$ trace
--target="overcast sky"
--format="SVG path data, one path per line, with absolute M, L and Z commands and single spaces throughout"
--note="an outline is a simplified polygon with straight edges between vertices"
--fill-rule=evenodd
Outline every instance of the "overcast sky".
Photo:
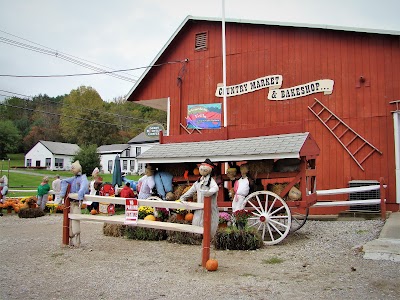
M 68 0 L 0 0 L 0 75 L 56 75 L 90 73 L 94 71 L 78 65 L 84 62 L 101 68 L 124 69 L 139 68 L 149 65 L 174 32 L 188 15 L 203 17 L 222 17 L 222 0 Z M 225 0 L 225 17 L 238 19 L 318 24 L 400 31 L 400 0 L 278 0 Z M 52 97 L 65 94 L 82 85 L 90 86 L 98 91 L 103 100 L 110 101 L 114 98 L 126 95 L 135 83 L 104 75 L 55 78 L 17 78 L 0 76 L 0 95 L 13 96 L 9 92 L 30 96 L 46 94 Z M 57 51 L 62 55 L 74 56 L 76 60 L 74 64 L 53 55 L 48 55 L 21 48 L 22 44 L 32 47 L 37 51 Z M 137 79 L 144 70 L 140 70 L 127 73 L 130 79 Z M 21 43 L 18 47 L 9 44 Z M 5 96 L 0 96 L 1 101 Z

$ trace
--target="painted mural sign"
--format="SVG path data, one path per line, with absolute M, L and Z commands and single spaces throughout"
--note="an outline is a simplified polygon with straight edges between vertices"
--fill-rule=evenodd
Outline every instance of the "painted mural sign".
M 322 79 L 316 81 L 310 82 L 305 84 L 283 89 L 269 90 L 268 97 L 269 100 L 283 100 L 292 99 L 309 95 L 311 94 L 323 92 L 326 95 L 332 93 L 333 89 L 334 81 L 329 79 Z
M 270 75 L 253 80 L 239 84 L 226 87 L 226 97 L 231 97 L 240 95 L 256 91 L 262 89 L 266 88 L 275 89 L 280 88 L 282 84 L 282 75 Z M 223 97 L 223 85 L 218 83 L 215 95 L 217 97 Z
M 215 103 L 213 104 L 206 104 L 188 105 L 188 117 L 186 118 L 187 124 L 187 128 L 210 129 L 219 129 L 221 126 L 221 103 Z

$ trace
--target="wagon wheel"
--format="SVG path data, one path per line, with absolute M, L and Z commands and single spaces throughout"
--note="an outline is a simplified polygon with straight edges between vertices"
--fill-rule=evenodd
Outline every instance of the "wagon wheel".
M 162 201 L 162 199 L 160 197 L 156 196 L 149 196 L 149 197 L 145 199 L 147 200 L 158 200 Z
M 253 216 L 249 218 L 249 227 L 257 228 L 260 232 L 265 245 L 272 245 L 281 242 L 289 233 L 291 226 L 292 219 L 290 210 L 287 204 L 281 197 L 274 193 L 269 191 L 257 191 L 252 193 L 246 197 L 245 201 L 253 207 L 255 211 L 252 211 Z M 261 204 L 265 199 L 265 205 Z
M 308 207 L 306 208 L 291 208 L 291 217 L 292 221 L 291 224 L 290 233 L 292 233 L 298 230 L 302 227 L 303 227 L 307 220 L 309 213 L 309 209 Z

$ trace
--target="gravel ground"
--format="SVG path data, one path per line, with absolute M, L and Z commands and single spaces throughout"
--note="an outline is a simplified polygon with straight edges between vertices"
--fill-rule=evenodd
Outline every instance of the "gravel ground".
M 204 271 L 201 267 L 201 246 L 171 244 L 167 242 L 138 241 L 105 236 L 102 232 L 102 223 L 81 222 L 81 234 L 82 246 L 76 249 L 62 246 L 62 214 L 55 214 L 33 219 L 21 219 L 14 214 L 0 217 L 1 288 L 0 299 L 179 299 L 183 298 L 194 299 L 400 299 L 400 264 L 395 262 L 367 260 L 362 257 L 362 245 L 378 236 L 383 225 L 381 220 L 355 221 L 316 221 L 308 220 L 303 228 L 287 237 L 282 243 L 254 251 L 221 251 L 211 250 L 211 256 L 219 260 L 219 269 L 215 272 Z M 277 257 L 282 262 L 273 264 L 267 262 Z

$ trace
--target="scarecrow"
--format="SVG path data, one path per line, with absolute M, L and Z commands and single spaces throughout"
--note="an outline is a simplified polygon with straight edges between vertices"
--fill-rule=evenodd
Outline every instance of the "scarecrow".
M 5 175 L 0 178 L 0 203 L 4 203 L 5 199 L 6 201 L 6 196 L 8 192 L 8 180 L 6 175 Z
M 197 193 L 197 202 L 204 203 L 204 197 L 211 197 L 211 236 L 214 236 L 217 230 L 219 221 L 219 213 L 217 203 L 217 196 L 219 188 L 215 180 L 212 176 L 213 171 L 215 166 L 208 157 L 199 167 L 199 172 L 201 176 L 192 186 L 187 192 L 180 197 L 180 201 L 184 203 L 186 199 L 191 198 L 196 191 Z M 204 210 L 195 210 L 192 224 L 198 226 L 203 226 L 203 220 Z
M 249 194 L 250 188 L 250 184 L 249 180 L 247 176 L 249 169 L 247 164 L 244 164 L 240 166 L 241 178 L 240 178 L 235 182 L 234 187 L 234 195 L 232 203 L 232 211 L 235 212 L 235 211 L 244 209 L 244 208 L 246 204 L 245 199 L 248 194 Z
M 69 178 L 61 180 L 61 189 L 60 196 L 65 198 L 66 191 L 69 183 L 71 186 L 70 193 L 78 193 L 78 200 L 70 200 L 70 212 L 73 214 L 81 214 L 81 204 L 84 197 L 89 191 L 89 183 L 85 174 L 82 174 L 82 168 L 78 160 L 71 165 L 71 172 L 75 175 Z M 69 234 L 70 238 L 70 246 L 80 246 L 80 221 L 74 220 L 70 220 L 70 230 Z
M 152 191 L 155 186 L 155 182 L 154 175 L 155 169 L 154 167 L 150 165 L 146 165 L 145 171 L 145 175 L 139 179 L 137 187 L 137 191 L 139 192 L 138 197 L 138 199 L 146 199 L 152 195 Z

